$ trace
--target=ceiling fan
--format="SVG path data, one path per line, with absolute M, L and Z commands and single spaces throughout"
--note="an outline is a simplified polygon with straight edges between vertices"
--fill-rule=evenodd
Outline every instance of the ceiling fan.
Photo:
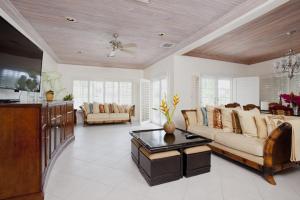
M 116 33 L 114 33 L 113 36 L 114 39 L 109 42 L 109 43 L 111 46 L 111 52 L 106 56 L 109 57 L 115 57 L 118 51 L 119 53 L 119 51 L 130 54 L 134 54 L 135 52 L 131 50 L 130 49 L 130 48 L 134 48 L 138 46 L 134 43 L 123 44 L 120 40 L 118 40 L 119 35 Z

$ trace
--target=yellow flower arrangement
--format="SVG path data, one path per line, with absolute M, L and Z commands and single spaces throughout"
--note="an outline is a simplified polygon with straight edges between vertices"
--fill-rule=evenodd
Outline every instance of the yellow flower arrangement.
M 172 103 L 173 107 L 171 112 L 170 113 L 171 106 L 169 106 L 166 100 L 166 97 L 162 99 L 160 106 L 160 111 L 166 116 L 168 124 L 169 123 L 171 123 L 173 118 L 174 113 L 180 101 L 180 97 L 176 94 L 177 95 L 173 96 L 173 101 Z

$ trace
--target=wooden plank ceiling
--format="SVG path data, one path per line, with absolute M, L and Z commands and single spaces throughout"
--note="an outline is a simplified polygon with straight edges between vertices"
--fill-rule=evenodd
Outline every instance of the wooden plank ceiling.
M 234 30 L 187 53 L 185 55 L 189 56 L 205 58 L 225 61 L 246 64 L 253 64 L 281 57 L 283 56 L 291 49 L 298 53 L 300 52 L 300 0 L 293 0 L 285 4 L 254 20 Z M 297 31 L 293 34 L 289 36 L 288 32 L 293 32 Z
M 44 39 L 63 63 L 85 65 L 112 67 L 137 68 L 142 69 L 163 55 L 177 51 L 180 43 L 189 38 L 195 33 L 206 27 L 242 5 L 246 3 L 256 5 L 264 2 L 267 0 L 166 0 L 151 0 L 150 4 L 141 3 L 135 0 L 27 0 L 11 0 L 12 3 L 18 10 L 31 24 L 34 28 Z M 112 39 L 112 34 L 116 32 L 120 35 L 119 39 L 124 43 L 136 43 L 137 47 L 133 55 L 122 52 L 118 52 L 115 58 L 108 58 L 107 55 L 110 51 L 108 42 Z M 160 48 L 161 44 L 166 42 L 174 43 L 175 47 L 171 49 Z M 77 22 L 72 24 L 64 19 L 68 16 L 75 18 Z M 157 35 L 160 33 L 168 34 L 162 38 Z M 239 13 L 239 15 L 245 13 L 250 10 L 244 9 L 244 13 Z M 223 21 L 224 24 L 230 21 Z

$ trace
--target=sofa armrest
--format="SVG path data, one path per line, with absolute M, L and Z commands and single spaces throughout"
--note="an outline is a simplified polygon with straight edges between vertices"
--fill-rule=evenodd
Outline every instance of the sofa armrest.
M 88 123 L 87 122 L 87 112 L 83 106 L 80 106 L 81 111 L 82 110 L 81 114 L 82 112 L 83 121 L 84 119 L 84 124 Z
M 195 109 L 190 109 L 188 110 L 181 110 L 182 113 L 184 118 L 186 130 L 187 132 L 189 125 L 190 127 L 190 125 L 187 113 L 190 112 L 196 112 L 197 115 L 197 110 Z
M 132 105 L 130 108 L 128 114 L 129 112 L 129 118 L 132 118 L 130 117 L 135 116 L 135 105 Z
M 288 123 L 283 123 L 273 131 L 269 137 L 267 139 L 265 143 L 264 150 L 264 169 L 265 179 L 272 184 L 276 184 L 273 178 L 273 174 L 276 172 L 283 170 L 285 167 L 291 163 L 290 160 L 291 152 L 292 128 L 290 124 Z

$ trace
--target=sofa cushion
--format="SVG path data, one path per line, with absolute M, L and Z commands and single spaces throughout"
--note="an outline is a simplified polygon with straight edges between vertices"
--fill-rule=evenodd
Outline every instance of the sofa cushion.
M 99 104 L 99 112 L 101 113 L 105 113 L 104 104 Z
M 257 131 L 257 127 L 256 126 L 254 117 L 256 114 L 257 113 L 250 111 L 238 111 L 238 113 L 240 124 L 242 129 L 242 133 L 247 135 L 250 136 L 254 137 L 258 137 Z
M 207 114 L 208 123 L 208 127 L 212 128 L 214 127 L 213 124 L 214 126 L 213 120 L 214 122 L 214 111 L 215 107 L 211 106 L 206 106 Z
M 95 102 L 93 104 L 93 113 L 96 114 L 100 112 L 99 107 L 99 103 Z
M 268 137 L 268 133 L 267 124 L 265 119 L 266 118 L 260 115 L 257 115 L 254 117 L 257 128 L 257 130 L 258 138 L 265 139 Z
M 235 110 L 241 110 L 240 107 L 236 107 L 238 108 L 221 108 L 222 117 L 222 121 L 223 131 L 226 132 L 230 132 L 230 133 L 234 132 L 233 127 L 232 111 Z
M 202 108 L 197 108 L 197 112 L 196 110 L 197 116 L 197 121 L 198 125 L 203 125 L 203 115 L 201 109 Z
M 105 113 L 99 113 L 95 114 L 88 114 L 87 117 L 87 121 L 90 122 L 100 121 L 104 121 L 109 119 L 109 114 Z
M 204 126 L 208 126 L 208 120 L 207 113 L 207 109 L 205 107 L 201 107 L 201 111 L 203 116 L 203 124 Z
M 231 116 L 232 114 L 232 120 L 233 132 L 239 134 L 243 133 L 242 132 L 242 130 L 238 114 L 239 113 L 235 110 L 233 110 Z
M 127 113 L 110 113 L 109 116 L 109 120 L 128 120 L 129 118 L 129 114 Z
M 123 105 L 118 105 L 118 109 L 120 113 L 125 113 L 125 109 L 124 109 Z
M 223 128 L 222 121 L 222 116 L 221 109 L 219 108 L 215 108 L 213 112 L 213 128 L 221 129 Z
M 116 103 L 114 103 L 112 104 L 113 108 L 113 112 L 116 113 L 120 113 L 118 106 Z
M 189 125 L 194 126 L 192 125 L 197 125 L 197 113 L 194 111 L 187 111 L 186 114 L 188 118 Z
M 197 134 L 206 138 L 214 140 L 216 134 L 220 134 L 223 133 L 223 130 L 221 129 L 210 128 L 206 126 L 196 125 L 192 126 L 190 126 L 188 127 L 188 131 L 189 131 L 193 133 Z
M 270 135 L 275 128 L 277 128 L 277 127 L 281 122 L 285 120 L 285 116 L 281 115 L 265 115 L 265 119 L 267 124 L 268 135 Z
M 254 155 L 259 156 L 263 156 L 264 146 L 265 141 L 266 140 L 253 137 L 249 137 L 241 134 L 228 133 L 225 133 L 221 134 L 216 134 L 215 137 L 215 142 L 219 143 L 228 147 L 241 151 Z
M 83 106 L 85 109 L 87 113 L 88 114 L 92 113 L 92 111 L 89 103 L 85 102 L 83 105 Z
M 238 156 L 259 164 L 263 166 L 264 164 L 264 158 L 259 156 L 257 156 L 234 149 L 218 143 L 217 142 L 213 142 L 209 145 L 211 146 L 225 151 Z
M 109 104 L 105 103 L 104 106 L 105 113 L 109 113 Z

